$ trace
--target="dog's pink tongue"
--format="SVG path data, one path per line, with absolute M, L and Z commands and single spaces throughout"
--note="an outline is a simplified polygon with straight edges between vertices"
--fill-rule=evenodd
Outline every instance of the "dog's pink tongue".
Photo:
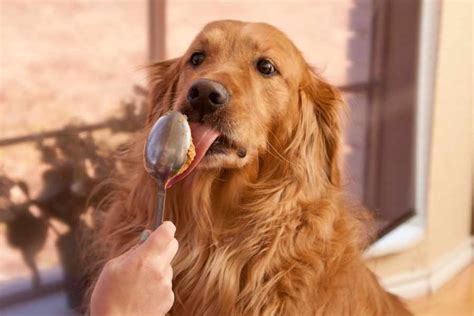
M 207 151 L 212 144 L 215 140 L 220 134 L 216 131 L 208 127 L 201 124 L 195 123 L 189 123 L 190 127 L 193 141 L 195 147 L 196 155 L 194 159 L 186 170 L 182 173 L 169 180 L 166 187 L 169 188 L 176 183 L 183 179 L 193 171 L 204 157 Z

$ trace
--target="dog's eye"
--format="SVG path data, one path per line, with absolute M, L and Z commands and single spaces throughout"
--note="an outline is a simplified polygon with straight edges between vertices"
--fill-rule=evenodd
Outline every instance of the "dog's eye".
M 205 57 L 204 53 L 200 52 L 197 52 L 193 53 L 190 60 L 191 64 L 196 66 L 200 64 L 204 61 Z
M 257 63 L 256 67 L 258 71 L 262 74 L 266 76 L 270 76 L 276 73 L 276 69 L 272 62 L 267 59 L 260 59 Z

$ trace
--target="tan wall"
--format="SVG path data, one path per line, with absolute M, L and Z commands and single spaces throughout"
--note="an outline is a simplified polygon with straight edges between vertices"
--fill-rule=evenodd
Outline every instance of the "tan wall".
M 0 139 L 27 135 L 61 128 L 70 123 L 99 123 L 110 117 L 119 115 L 120 102 L 132 95 L 134 83 L 144 84 L 143 67 L 146 63 L 146 1 L 90 1 L 76 0 L 62 1 L 0 0 Z M 34 142 L 26 142 L 16 146 L 0 146 L 0 174 L 15 180 L 24 180 L 28 185 L 31 196 L 36 198 L 43 188 L 43 172 L 52 166 L 43 162 Z M 0 221 L 0 283 L 18 277 L 30 276 L 30 270 L 24 262 L 21 252 L 11 247 L 5 235 L 6 225 Z M 59 262 L 56 246 L 57 231 L 65 232 L 66 227 L 58 221 L 52 220 L 47 240 L 45 245 L 35 258 L 40 270 L 57 266 Z M 106 147 L 100 143 L 101 150 Z M 52 144 L 50 138 L 46 144 Z
M 423 269 L 437 261 L 454 248 L 469 238 L 471 218 L 472 166 L 472 153 L 473 143 L 472 132 L 473 106 L 472 89 L 473 58 L 472 51 L 472 2 L 468 0 L 445 0 L 442 4 L 436 78 L 434 96 L 433 118 L 428 187 L 427 216 L 427 228 L 425 238 L 415 247 L 402 253 L 372 260 L 372 266 L 378 275 L 385 277 L 400 273 Z

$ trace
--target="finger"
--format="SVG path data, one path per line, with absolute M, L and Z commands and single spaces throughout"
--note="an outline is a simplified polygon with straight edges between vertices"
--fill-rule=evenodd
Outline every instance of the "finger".
M 179 246 L 178 242 L 176 239 L 172 239 L 166 248 L 162 253 L 160 256 L 162 262 L 165 264 L 169 265 L 175 256 L 178 250 Z
M 152 231 L 148 229 L 146 229 L 142 231 L 139 237 L 138 243 L 134 245 L 127 250 L 123 253 L 115 258 L 113 258 L 117 261 L 119 261 L 123 260 L 129 256 L 130 256 L 130 254 L 134 253 L 137 248 L 147 240 L 150 235 L 151 235 Z
M 166 314 L 170 311 L 173 306 L 175 298 L 173 291 L 169 291 L 169 293 L 162 299 L 161 306 L 163 313 Z
M 138 247 L 139 247 L 141 243 L 133 245 L 128 249 L 123 252 L 123 253 L 116 257 L 112 259 L 118 262 L 124 260 L 134 253 Z M 141 239 L 141 236 L 140 237 Z
M 139 244 L 141 244 L 145 242 L 151 234 L 152 232 L 153 231 L 147 229 L 145 230 L 141 233 L 141 234 L 139 238 Z
M 169 277 L 169 281 L 172 282 L 173 276 L 174 274 L 173 269 L 171 265 L 168 265 L 167 270 L 167 276 Z
M 145 252 L 138 252 L 141 250 L 137 250 L 137 253 L 139 260 L 147 261 L 148 265 L 159 271 L 164 271 L 169 265 L 170 267 L 171 262 L 175 256 L 179 247 L 177 239 L 172 239 L 166 247 L 162 251 L 158 252 L 151 251 Z
M 137 251 L 138 256 L 133 259 L 140 260 L 144 266 L 148 267 L 152 271 L 158 272 L 162 277 L 167 271 L 171 266 L 171 262 L 176 254 L 178 249 L 178 243 L 176 239 L 173 239 L 164 250 L 160 253 L 154 253 L 150 252 L 144 253 L 138 253 Z
M 169 264 L 164 268 L 164 272 L 163 274 L 164 278 L 167 283 L 172 284 L 173 272 L 172 266 Z
M 149 236 L 143 243 L 143 244 L 138 247 L 137 251 L 139 250 L 144 253 L 152 253 L 155 255 L 160 255 L 174 238 L 174 236 L 176 229 L 173 223 L 167 221 L 161 225 L 153 232 Z

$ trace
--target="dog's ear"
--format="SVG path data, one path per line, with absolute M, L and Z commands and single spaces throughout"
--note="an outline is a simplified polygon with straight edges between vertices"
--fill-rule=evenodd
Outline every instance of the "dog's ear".
M 162 114 L 168 111 L 172 105 L 173 99 L 176 95 L 176 88 L 179 77 L 179 58 L 176 58 L 155 63 L 149 66 L 149 105 L 147 123 L 152 122 Z
M 325 166 L 325 171 L 328 179 L 334 186 L 340 186 L 341 180 L 341 176 L 339 158 L 339 152 L 341 144 L 341 131 L 340 116 L 343 106 L 343 102 L 341 94 L 337 89 L 315 73 L 309 66 L 303 81 L 303 85 L 300 89 L 300 96 L 302 104 L 302 107 L 307 109 L 301 113 L 313 114 L 316 121 L 317 129 L 321 139 L 322 150 L 325 150 L 322 156 Z M 315 150 L 321 150 L 320 148 Z

